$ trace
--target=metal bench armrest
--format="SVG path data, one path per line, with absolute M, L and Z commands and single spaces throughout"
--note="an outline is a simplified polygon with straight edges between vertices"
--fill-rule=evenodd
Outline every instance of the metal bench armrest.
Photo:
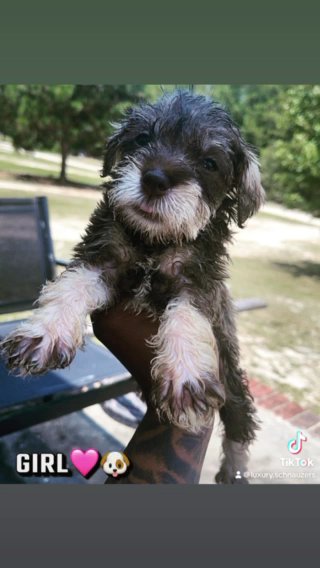
M 70 263 L 70 261 L 55 258 L 55 261 L 54 261 L 57 266 L 67 267 Z

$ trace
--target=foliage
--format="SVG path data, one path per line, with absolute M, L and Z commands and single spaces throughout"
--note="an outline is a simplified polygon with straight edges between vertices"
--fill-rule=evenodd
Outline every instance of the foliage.
M 39 149 L 60 151 L 62 158 L 60 179 L 65 182 L 66 172 L 66 158 L 71 153 L 84 153 L 94 156 L 101 156 L 106 136 L 110 131 L 110 120 L 116 120 L 127 103 L 139 101 L 143 93 L 141 88 L 128 86 L 66 85 L 49 86 L 39 85 L 9 85 L 1 89 L 0 98 L 1 105 L 0 116 L 0 131 L 11 137 L 15 147 L 28 150 Z
M 312 211 L 315 215 L 320 215 L 320 86 L 294 86 L 288 90 L 287 95 L 282 104 L 282 112 L 279 117 L 279 124 L 281 132 L 281 136 L 270 144 L 263 153 L 263 165 L 265 173 L 265 181 L 270 197 L 290 207 L 297 207 Z
M 204 87 L 199 89 L 221 102 L 229 109 L 247 141 L 259 150 L 262 168 L 263 183 L 268 197 L 286 205 L 311 211 L 316 215 L 320 215 L 320 85 L 314 85 L 223 85 Z
M 219 102 L 228 109 L 239 126 L 246 141 L 259 150 L 264 184 L 268 197 L 292 207 L 299 207 L 320 215 L 319 181 L 320 177 L 320 85 L 196 85 L 191 88 L 196 92 L 203 93 Z M 122 86 L 72 85 L 42 86 L 36 85 L 0 85 L 0 132 L 11 137 L 15 146 L 31 150 L 36 148 L 60 151 L 62 158 L 61 180 L 65 177 L 66 158 L 71 153 L 101 157 L 105 138 L 110 132 L 110 121 L 116 121 L 127 105 L 144 99 L 153 101 L 165 91 L 170 91 L 175 88 L 190 88 L 190 85 L 132 85 Z

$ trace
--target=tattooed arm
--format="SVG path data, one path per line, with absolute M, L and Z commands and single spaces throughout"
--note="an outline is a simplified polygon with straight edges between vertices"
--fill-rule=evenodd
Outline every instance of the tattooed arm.
M 174 483 L 195 484 L 199 482 L 202 467 L 212 430 L 210 428 L 196 434 L 185 431 L 167 422 L 161 422 L 149 401 L 152 382 L 150 375 L 150 362 L 154 354 L 144 341 L 157 333 L 158 325 L 142 314 L 136 315 L 124 310 L 120 305 L 106 312 L 96 312 L 92 319 L 95 334 L 99 339 L 126 367 L 138 382 L 144 394 L 148 407 L 146 414 L 129 443 L 125 451 L 133 465 L 128 475 L 123 477 L 106 479 L 106 483 Z

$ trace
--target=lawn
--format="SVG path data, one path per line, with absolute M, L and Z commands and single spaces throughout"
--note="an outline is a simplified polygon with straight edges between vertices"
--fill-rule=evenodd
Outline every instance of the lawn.
M 2 149 L 0 144 L 0 171 L 15 176 L 34 176 L 46 178 L 52 178 L 53 182 L 58 179 L 60 172 L 60 157 L 54 154 L 51 155 L 56 159 L 52 160 L 44 157 L 39 158 L 28 152 L 19 152 L 13 150 L 9 152 Z M 99 173 L 102 166 L 98 160 L 89 159 L 78 157 L 72 157 L 69 164 L 67 164 L 67 174 L 69 182 L 71 182 L 97 187 L 100 183 Z
M 291 395 L 292 399 L 303 404 L 313 407 L 315 411 L 320 411 L 319 359 L 320 327 L 318 312 L 320 289 L 320 245 L 293 242 L 291 248 L 287 247 L 271 254 L 247 256 L 234 256 L 231 268 L 231 284 L 233 297 L 262 297 L 268 304 L 267 309 L 241 313 L 237 318 L 243 361 L 250 374 L 259 378 L 273 386 L 277 383 L 279 389 Z M 283 222 L 283 229 L 285 232 L 287 224 Z M 279 218 L 276 223 L 282 222 Z

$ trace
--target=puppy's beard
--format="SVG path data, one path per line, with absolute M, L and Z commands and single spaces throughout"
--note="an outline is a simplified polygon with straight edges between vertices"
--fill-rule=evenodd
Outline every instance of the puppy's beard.
M 144 234 L 148 240 L 166 242 L 172 240 L 179 242 L 183 239 L 194 240 L 198 234 L 207 224 L 211 216 L 211 212 L 209 207 L 202 198 L 201 188 L 195 180 L 175 186 L 161 198 L 148 199 L 143 193 L 141 186 L 141 166 L 137 161 L 132 161 L 125 166 L 118 169 L 118 176 L 115 184 L 109 193 L 110 203 L 128 225 Z

